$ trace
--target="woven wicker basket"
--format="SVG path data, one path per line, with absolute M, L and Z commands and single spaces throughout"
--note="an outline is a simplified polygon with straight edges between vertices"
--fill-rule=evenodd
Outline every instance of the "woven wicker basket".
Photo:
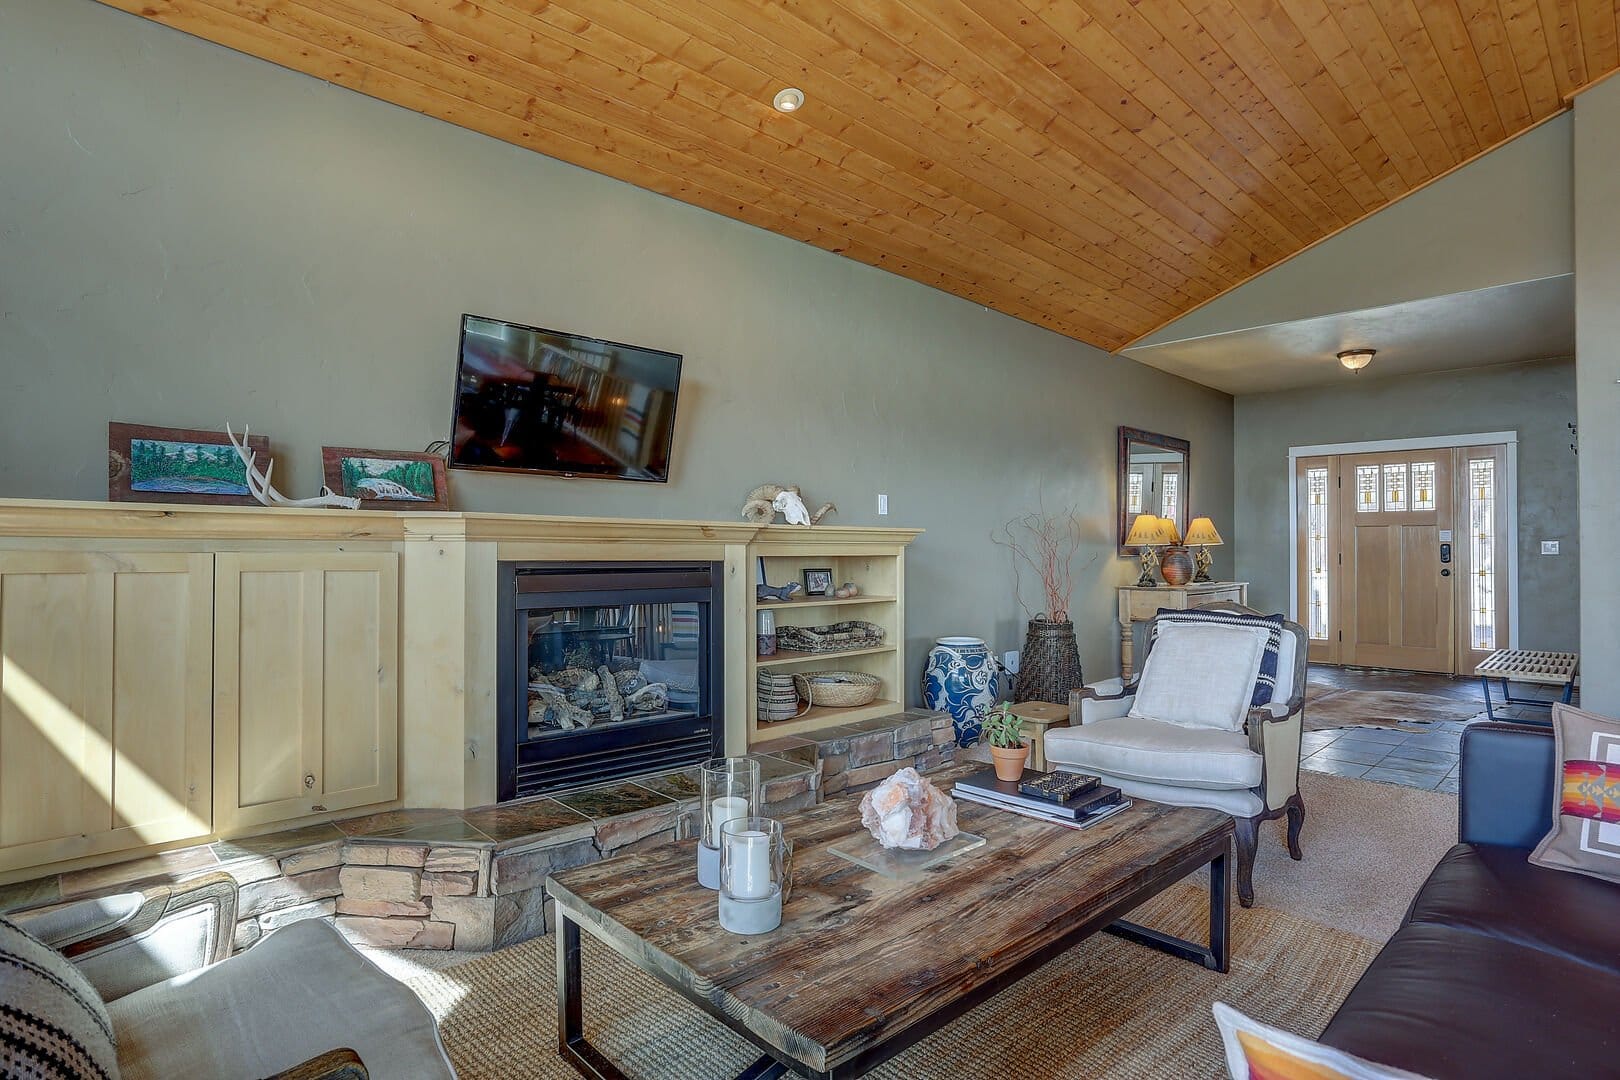
M 832 652 L 880 646 L 887 635 L 883 627 L 866 621 L 852 620 L 824 626 L 808 627 L 778 625 L 777 631 L 779 647 L 787 650 L 810 652 Z
M 1029 621 L 1020 667 L 1015 684 L 1014 703 L 1036 700 L 1067 705 L 1071 691 L 1085 685 L 1072 621 L 1054 621 L 1038 617 Z
M 869 704 L 875 700 L 882 684 L 881 678 L 866 673 L 849 671 L 820 671 L 795 674 L 793 678 L 800 698 L 804 699 L 810 706 L 831 707 L 855 707 Z
M 758 671 L 757 676 L 757 712 L 759 722 L 774 722 L 793 719 L 803 714 L 806 708 L 801 708 L 794 675 L 764 671 Z

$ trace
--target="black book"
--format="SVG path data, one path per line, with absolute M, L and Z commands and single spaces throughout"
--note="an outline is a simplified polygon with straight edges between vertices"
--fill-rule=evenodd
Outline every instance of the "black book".
M 1061 771 L 1043 773 L 1037 772 L 1034 778 L 1020 781 L 1019 790 L 1021 794 L 1059 805 L 1065 804 L 1085 795 L 1100 785 L 1100 776 Z
M 1019 789 L 1022 783 L 1042 776 L 1036 770 L 1026 770 L 1020 781 L 1000 781 L 991 767 L 955 782 L 954 788 L 976 801 L 990 801 L 998 804 L 1033 810 L 1048 816 L 1079 820 L 1091 813 L 1118 802 L 1124 797 L 1118 788 L 1100 784 L 1090 792 L 1069 802 L 1060 804 L 1022 794 Z

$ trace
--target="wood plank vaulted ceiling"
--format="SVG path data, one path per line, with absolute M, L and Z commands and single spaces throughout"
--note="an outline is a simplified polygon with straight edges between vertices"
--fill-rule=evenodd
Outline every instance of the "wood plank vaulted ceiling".
M 102 0 L 199 37 L 915 279 L 1105 349 L 1116 349 L 1565 108 L 1569 94 L 1618 66 L 1616 0 L 493 0 Z M 784 116 L 770 102 L 787 85 L 805 91 L 806 107 Z

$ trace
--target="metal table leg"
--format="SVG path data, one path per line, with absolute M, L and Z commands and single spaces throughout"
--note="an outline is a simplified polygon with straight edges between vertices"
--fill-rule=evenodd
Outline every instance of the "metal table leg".
M 1128 940 L 1166 952 L 1174 956 L 1222 973 L 1229 971 L 1230 889 L 1229 855 L 1222 853 L 1209 862 L 1210 895 L 1209 900 L 1209 946 L 1205 946 L 1124 920 L 1118 920 L 1106 928 L 1109 932 Z

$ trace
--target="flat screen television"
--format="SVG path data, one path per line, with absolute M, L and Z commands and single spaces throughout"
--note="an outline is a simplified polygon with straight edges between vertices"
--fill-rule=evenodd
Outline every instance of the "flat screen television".
M 667 483 L 682 359 L 681 355 L 471 315 L 463 315 L 450 463 L 454 467 Z

